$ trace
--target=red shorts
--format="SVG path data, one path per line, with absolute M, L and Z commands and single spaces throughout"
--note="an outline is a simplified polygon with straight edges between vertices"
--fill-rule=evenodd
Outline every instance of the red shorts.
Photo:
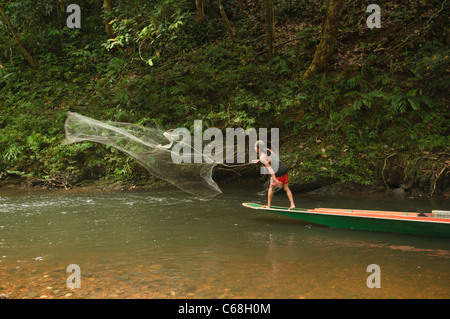
M 287 184 L 289 183 L 289 179 L 288 174 L 284 174 L 286 175 L 283 175 L 275 178 L 283 184 Z M 271 185 L 276 185 L 275 181 L 274 183 L 272 176 L 271 178 Z

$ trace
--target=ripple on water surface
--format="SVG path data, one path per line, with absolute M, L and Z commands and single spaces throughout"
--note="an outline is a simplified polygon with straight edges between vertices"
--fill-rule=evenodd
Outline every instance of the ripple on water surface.
M 450 298 L 449 281 L 450 244 L 448 239 L 328 228 L 276 215 L 243 208 L 241 202 L 265 202 L 265 197 L 258 195 L 260 187 L 237 186 L 223 190 L 223 194 L 211 199 L 197 199 L 175 189 L 111 192 L 49 191 L 0 191 L 0 294 L 6 294 L 11 298 L 179 298 Z M 375 208 L 388 210 L 441 208 L 447 203 L 434 200 L 409 200 L 380 196 L 346 197 L 295 195 L 297 207 Z M 82 286 L 79 290 L 66 287 L 67 266 L 71 264 L 78 264 L 81 270 Z M 366 282 L 368 275 L 367 266 L 371 264 L 378 264 L 381 270 L 381 289 L 369 289 Z M 276 195 L 273 201 L 279 205 L 287 205 L 287 199 Z

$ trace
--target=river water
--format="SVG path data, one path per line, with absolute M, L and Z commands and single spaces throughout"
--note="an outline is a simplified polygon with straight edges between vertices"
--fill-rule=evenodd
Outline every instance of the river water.
M 450 239 L 332 228 L 320 226 L 281 216 L 242 207 L 241 202 L 265 203 L 266 197 L 260 194 L 261 185 L 224 185 L 223 193 L 211 199 L 200 199 L 173 188 L 153 190 L 109 191 L 57 190 L 53 191 L 0 189 L 0 295 L 9 298 L 321 298 L 450 298 Z M 412 211 L 450 208 L 447 199 L 412 199 L 382 195 L 294 195 L 297 207 L 320 207 Z M 372 263 L 379 266 L 378 280 L 381 288 L 368 288 L 367 281 L 372 272 L 367 269 Z M 79 283 L 81 288 L 69 288 L 66 281 L 73 272 L 66 267 L 78 264 Z M 284 193 L 274 197 L 273 205 L 288 206 L 288 200 Z

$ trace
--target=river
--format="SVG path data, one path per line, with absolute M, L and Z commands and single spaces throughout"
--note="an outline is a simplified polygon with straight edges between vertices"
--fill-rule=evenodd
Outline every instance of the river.
M 0 295 L 7 298 L 275 298 L 450 298 L 450 239 L 323 227 L 282 216 L 241 207 L 242 202 L 266 203 L 265 195 L 261 195 L 262 185 L 223 185 L 223 193 L 211 199 L 196 198 L 175 188 L 125 191 L 41 190 L 0 189 Z M 438 209 L 449 209 L 449 201 L 445 199 L 413 199 L 380 194 L 358 195 L 294 195 L 296 206 L 309 208 L 320 207 L 412 211 Z M 372 273 L 367 267 L 373 263 L 379 266 L 378 280 L 381 288 L 369 288 L 367 282 Z M 81 288 L 68 288 L 67 280 L 73 271 L 66 268 L 70 265 L 78 265 L 78 279 Z M 284 193 L 274 197 L 273 205 L 288 206 L 288 200 Z

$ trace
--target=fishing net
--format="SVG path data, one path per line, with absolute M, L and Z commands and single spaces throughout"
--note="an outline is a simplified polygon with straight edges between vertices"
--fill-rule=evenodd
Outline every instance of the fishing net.
M 187 149 L 194 157 L 202 155 L 202 149 L 196 149 L 189 144 L 177 141 L 171 131 L 165 131 L 154 128 L 150 128 L 128 123 L 112 122 L 105 123 L 73 112 L 69 112 L 65 124 L 66 139 L 64 143 L 67 144 L 84 141 L 89 141 L 108 145 L 125 152 L 156 177 L 166 181 L 186 192 L 199 197 L 212 197 L 222 192 L 212 177 L 213 169 L 218 164 L 215 160 L 199 163 L 176 163 L 171 153 L 175 144 L 184 149 L 185 154 Z M 215 149 L 216 153 L 223 151 Z

